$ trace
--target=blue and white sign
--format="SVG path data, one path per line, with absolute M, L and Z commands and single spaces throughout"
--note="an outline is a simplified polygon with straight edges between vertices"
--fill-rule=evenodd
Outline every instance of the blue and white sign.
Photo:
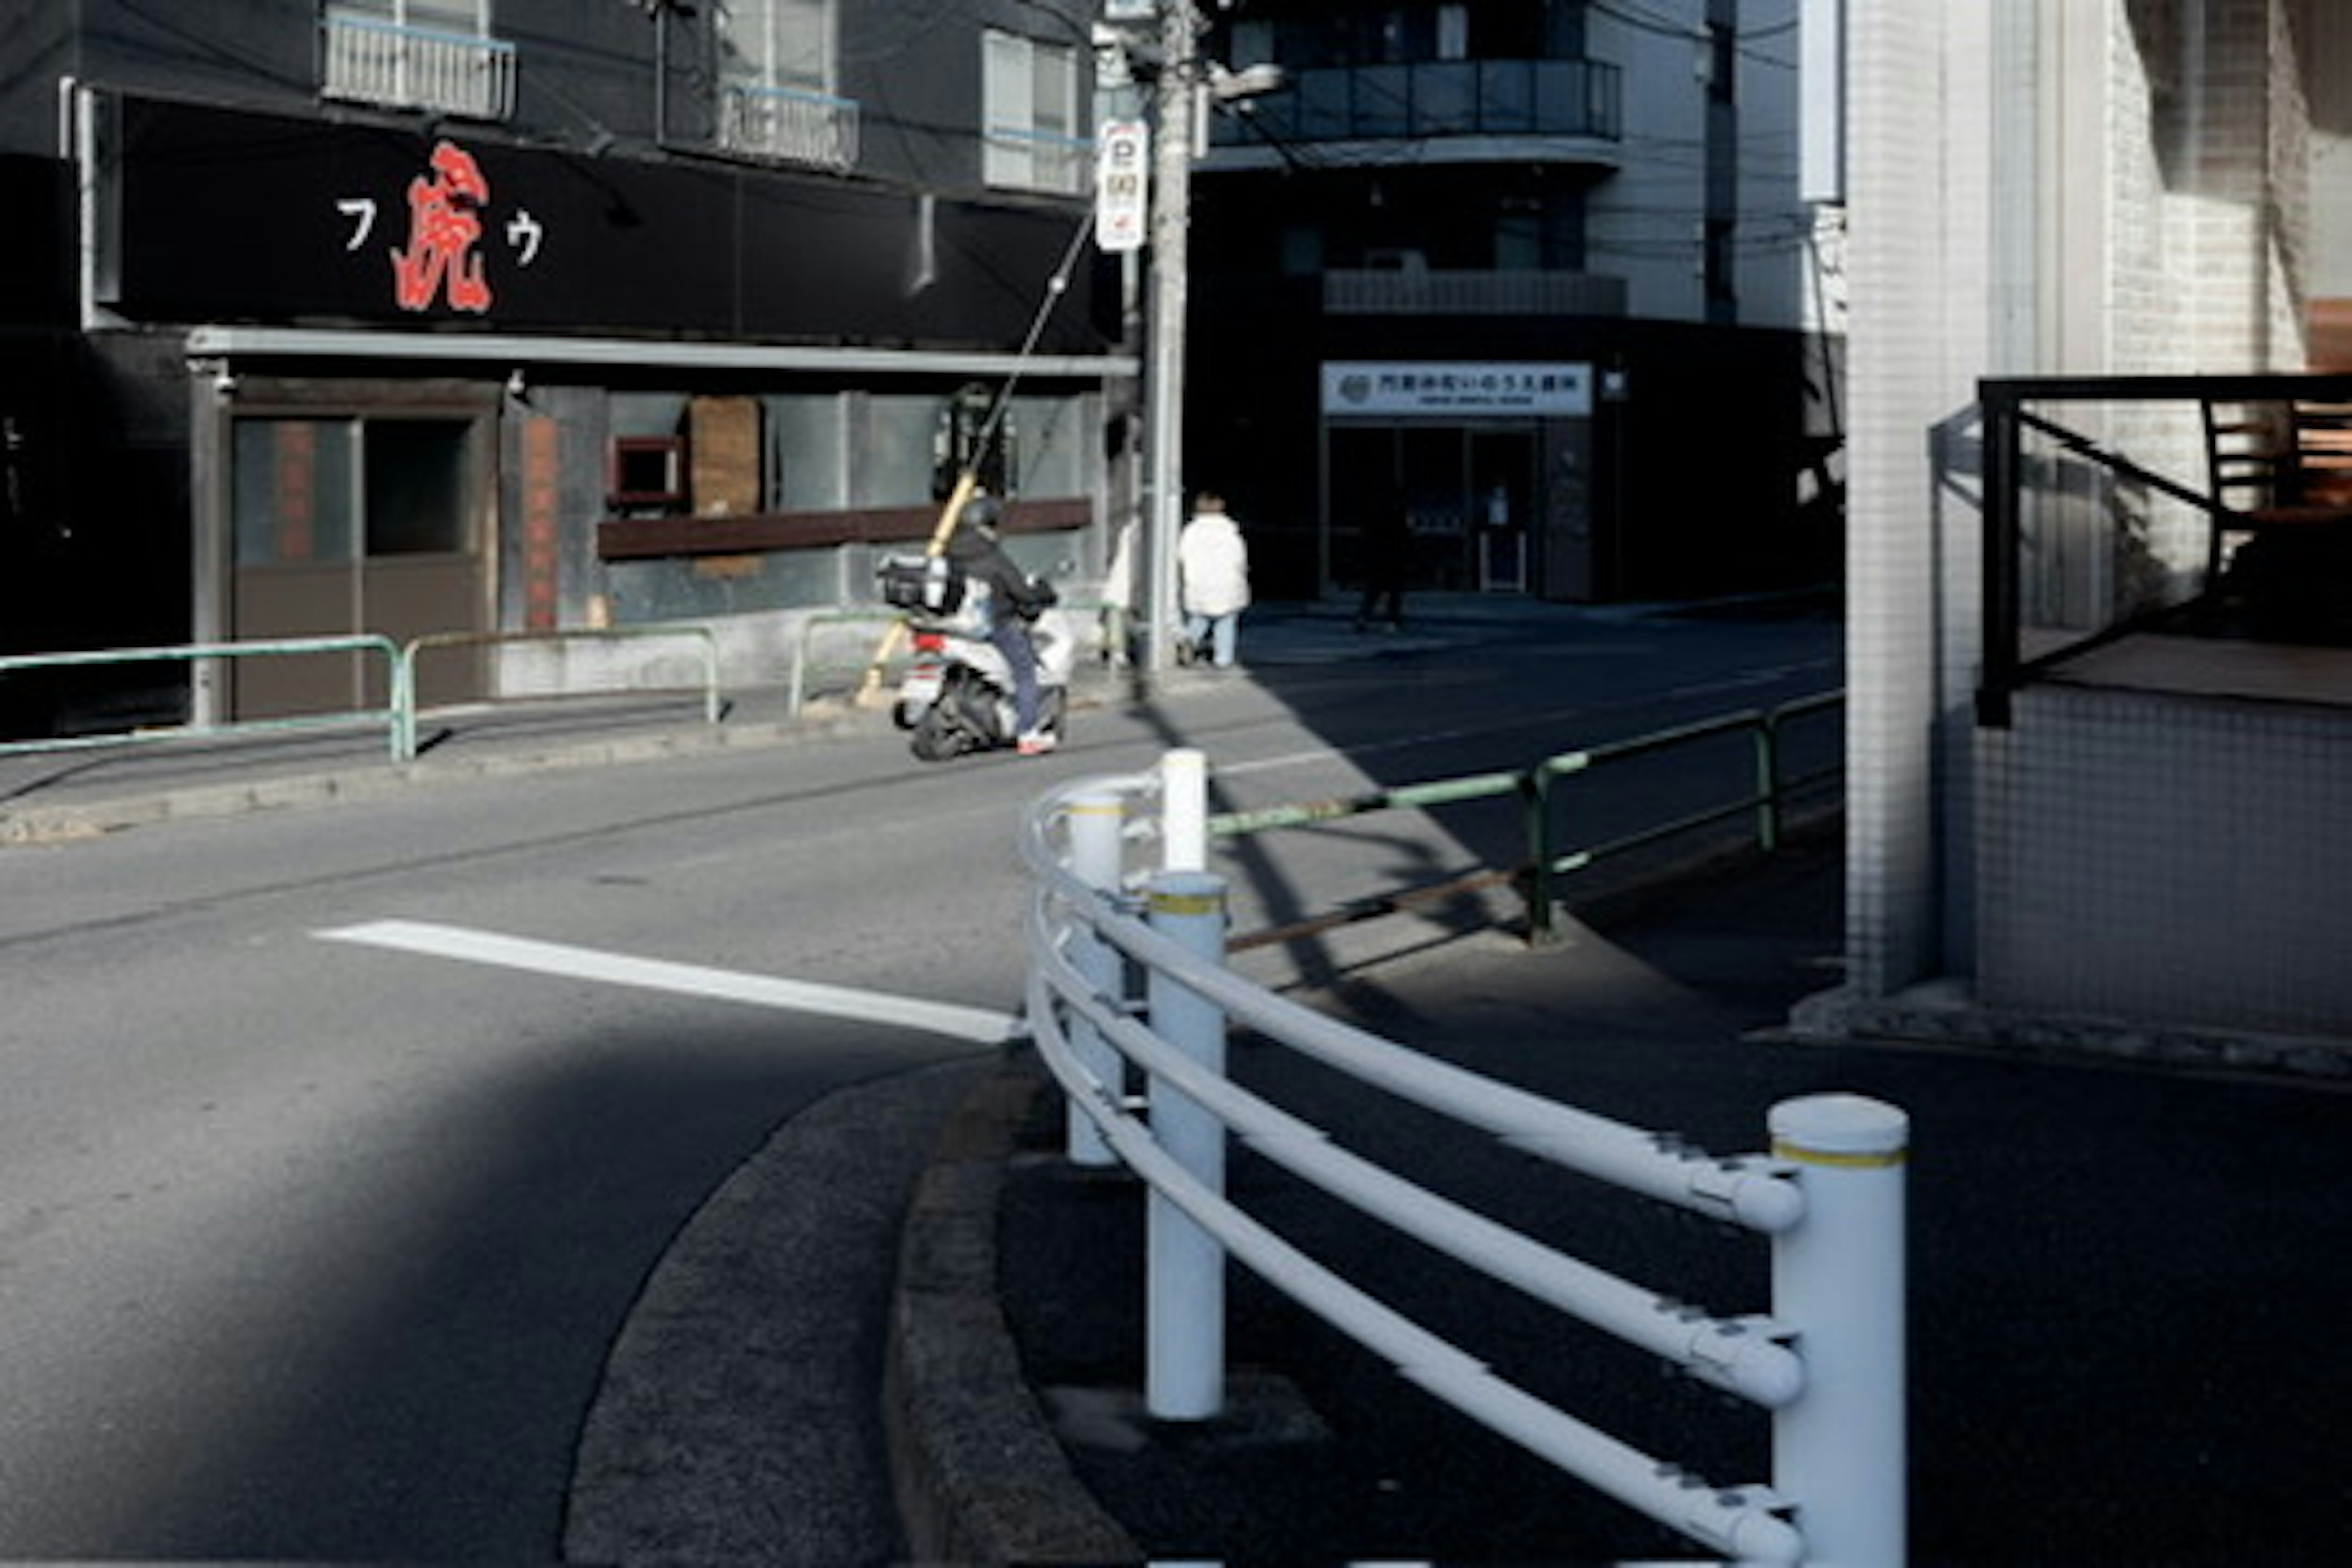
M 1516 362 L 1330 362 L 1322 366 L 1321 410 L 1326 416 L 1370 416 L 1396 418 L 1453 418 L 1507 416 L 1590 416 L 1593 406 L 1593 368 L 1588 363 Z

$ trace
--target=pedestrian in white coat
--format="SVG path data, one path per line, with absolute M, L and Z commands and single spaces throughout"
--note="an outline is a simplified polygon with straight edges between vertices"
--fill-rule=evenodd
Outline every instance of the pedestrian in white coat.
M 1187 644 L 1197 650 L 1206 641 L 1215 665 L 1223 668 L 1235 662 L 1239 615 L 1251 602 L 1247 548 L 1237 521 L 1227 513 L 1223 497 L 1205 489 L 1197 496 L 1194 511 L 1181 531 L 1178 542 L 1181 605 L 1185 614 Z

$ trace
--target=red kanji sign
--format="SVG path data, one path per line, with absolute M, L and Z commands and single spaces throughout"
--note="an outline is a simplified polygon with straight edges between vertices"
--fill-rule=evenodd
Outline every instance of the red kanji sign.
M 436 146 L 430 158 L 431 178 L 418 176 L 407 187 L 411 226 L 408 247 L 393 251 L 395 302 L 403 310 L 425 311 L 445 287 L 450 308 L 476 313 L 487 312 L 492 301 L 480 255 L 474 248 L 482 235 L 481 210 L 490 198 L 488 184 L 472 155 L 446 140 Z

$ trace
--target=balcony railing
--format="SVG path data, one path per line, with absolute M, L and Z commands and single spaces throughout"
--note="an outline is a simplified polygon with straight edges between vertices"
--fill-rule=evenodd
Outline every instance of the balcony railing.
M 1300 70 L 1289 75 L 1287 90 L 1253 100 L 1251 111 L 1257 132 L 1222 117 L 1213 126 L 1213 139 L 1221 143 L 1247 144 L 1262 134 L 1281 142 L 1466 137 L 1559 137 L 1615 141 L 1622 135 L 1622 75 L 1614 65 L 1587 60 L 1484 60 Z
M 854 100 L 804 89 L 739 83 L 727 88 L 722 98 L 719 144 L 730 152 L 837 170 L 855 167 L 860 151 L 860 105 Z
M 2305 404 L 2352 409 L 2352 373 L 1996 379 L 1980 382 L 1977 405 L 1933 432 L 1940 489 L 1979 475 L 1983 509 L 1981 680 L 1976 703 L 1980 726 L 2007 728 L 2014 692 L 2137 634 L 2162 631 L 2217 646 L 2236 641 L 2352 647 L 2352 500 L 2273 494 L 2238 496 L 2238 466 L 2252 455 L 2236 444 L 2240 426 L 2216 417 L 2217 410 L 2255 404 L 2285 412 Z
M 1623 278 L 1582 272 L 1535 270 L 1328 269 L 1323 275 L 1324 310 L 1332 315 L 1449 316 L 1454 315 L 1622 317 L 1627 310 L 1627 286 Z
M 336 99 L 425 110 L 485 121 L 505 121 L 514 110 L 518 53 L 511 44 L 494 38 L 392 24 L 373 17 L 331 12 L 323 16 L 323 94 Z

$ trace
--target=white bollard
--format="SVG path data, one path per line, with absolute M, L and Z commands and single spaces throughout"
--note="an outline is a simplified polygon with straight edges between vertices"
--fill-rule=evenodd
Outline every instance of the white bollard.
M 1097 793 L 1073 797 L 1066 810 L 1071 873 L 1090 888 L 1114 895 L 1119 891 L 1123 872 L 1124 801 L 1118 794 Z M 1126 962 L 1119 952 L 1082 923 L 1072 932 L 1071 961 L 1099 995 L 1123 997 Z M 1073 1018 L 1069 1037 L 1072 1052 L 1085 1070 L 1105 1088 L 1114 1101 L 1124 1098 L 1124 1060 L 1093 1024 L 1080 1016 Z M 1118 1163 L 1098 1126 L 1073 1102 L 1066 1106 L 1066 1150 L 1069 1161 L 1082 1167 L 1104 1168 Z
M 1147 1200 L 1147 1409 L 1160 1420 L 1204 1420 L 1222 1410 L 1224 1342 L 1224 1260 L 1218 1242 L 1156 1189 Z M 1149 917 L 1152 927 L 1208 964 L 1223 964 L 1225 931 L 1224 880 L 1205 871 L 1161 872 L 1149 889 Z M 1185 1171 L 1213 1193 L 1223 1194 L 1226 1131 L 1214 1115 L 1157 1078 L 1149 1088 L 1153 1138 Z M 1154 1035 L 1222 1078 L 1224 1070 L 1225 1025 L 1221 1010 L 1155 967 L 1148 980 L 1148 1003 Z
M 1909 1119 L 1895 1106 L 1849 1094 L 1823 1094 L 1784 1101 L 1772 1107 L 1769 1121 L 1773 1155 L 1798 1166 L 1806 1205 L 1802 1220 L 1773 1240 L 1773 1317 L 1794 1330 L 1804 1371 L 1804 1392 L 1774 1415 L 1774 1488 L 1793 1504 L 1808 1562 L 1853 1568 L 1900 1568 L 1906 1557 L 1906 1166 L 1909 1150 Z
M 1173 871 L 1199 871 L 1207 866 L 1207 762 L 1204 752 L 1192 749 L 1175 749 L 1164 753 L 1161 767 L 1161 796 L 1162 868 Z

